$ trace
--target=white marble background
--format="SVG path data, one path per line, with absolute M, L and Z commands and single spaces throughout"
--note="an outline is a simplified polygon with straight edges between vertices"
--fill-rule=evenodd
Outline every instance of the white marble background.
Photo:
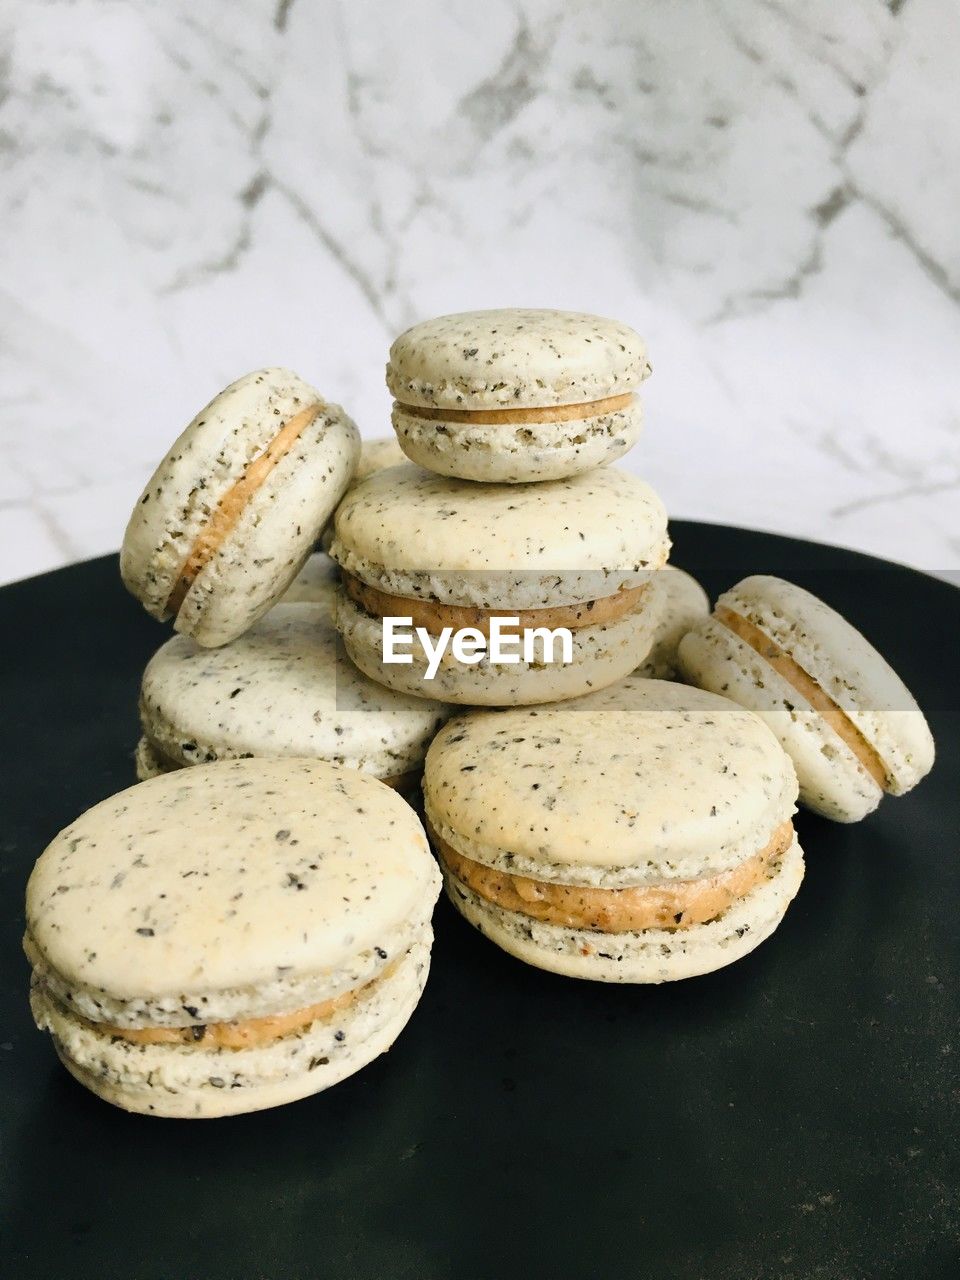
M 960 11 L 953 0 L 566 0 L 394 0 L 76 0 L 36 0 L 4 9 L 0 63 L 0 581 L 116 548 L 137 490 L 173 436 L 221 385 L 258 364 L 288 363 L 348 407 L 367 436 L 389 429 L 382 370 L 390 337 L 414 320 L 448 310 L 515 304 L 582 308 L 623 318 L 647 335 L 656 374 L 647 387 L 647 433 L 628 461 L 659 488 L 673 514 L 786 531 L 845 544 L 942 572 L 960 566 Z

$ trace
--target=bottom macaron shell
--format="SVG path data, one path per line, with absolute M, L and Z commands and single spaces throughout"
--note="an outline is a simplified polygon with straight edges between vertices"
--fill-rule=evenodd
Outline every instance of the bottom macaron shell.
M 416 1008 L 429 973 L 432 932 L 428 925 L 421 939 L 409 951 L 392 975 L 334 1020 L 327 1019 L 272 1044 L 250 1049 L 219 1050 L 167 1045 L 140 1046 L 93 1030 L 60 1011 L 41 993 L 30 996 L 37 1022 L 51 1030 L 58 1055 L 71 1075 L 97 1096 L 127 1111 L 172 1118 L 213 1118 L 267 1109 L 319 1093 L 361 1069 L 392 1046 Z
M 793 762 L 800 788 L 799 801 L 808 809 L 834 821 L 855 823 L 877 808 L 884 793 L 843 740 L 801 694 L 739 637 L 711 617 L 681 639 L 678 655 L 682 677 L 701 688 L 726 696 L 762 716 Z
M 654 929 L 621 934 L 569 928 L 539 921 L 488 902 L 450 874 L 444 874 L 446 893 L 457 910 L 476 928 L 504 951 L 531 965 L 566 976 L 612 983 L 654 984 L 707 974 L 743 958 L 774 932 L 798 890 L 804 874 L 803 853 L 795 838 L 774 875 L 733 905 L 715 921 L 681 930 Z
M 364 674 L 398 691 L 450 703 L 471 706 L 518 706 L 567 700 L 613 684 L 633 671 L 651 649 L 660 611 L 660 600 L 654 577 L 642 606 L 631 613 L 608 624 L 573 629 L 573 662 L 541 665 L 523 662 L 507 665 L 492 664 L 486 660 L 472 666 L 456 662 L 448 652 L 432 680 L 426 680 L 427 660 L 419 641 L 413 641 L 411 664 L 385 664 L 382 659 L 382 622 L 364 611 L 342 591 L 338 597 L 337 622 L 349 657 Z
M 521 483 L 563 479 L 614 461 L 633 448 L 642 431 L 643 420 L 640 402 L 636 401 L 626 408 L 588 418 L 565 421 L 486 424 L 428 419 L 404 411 L 398 404 L 393 410 L 393 422 L 401 448 L 410 460 L 438 474 L 484 482 Z

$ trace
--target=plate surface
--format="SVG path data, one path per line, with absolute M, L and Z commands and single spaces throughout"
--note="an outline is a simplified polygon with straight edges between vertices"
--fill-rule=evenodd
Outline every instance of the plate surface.
M 955 1277 L 960 1273 L 958 939 L 960 935 L 960 684 L 957 673 L 960 591 L 942 582 L 855 553 L 739 530 L 676 521 L 674 562 L 699 576 L 712 595 L 751 571 L 780 573 L 823 595 L 874 640 L 915 693 L 934 727 L 939 753 L 936 769 L 918 789 L 849 829 L 800 813 L 797 824 L 807 856 L 807 879 L 777 934 L 747 959 L 714 975 L 660 988 L 605 987 L 542 974 L 501 954 L 441 903 L 432 975 L 415 1018 L 389 1054 L 330 1092 L 274 1112 L 196 1124 L 129 1116 L 90 1096 L 70 1079 L 28 1017 L 26 963 L 20 952 L 23 887 L 33 861 L 53 835 L 85 808 L 132 782 L 138 676 L 165 633 L 124 594 L 113 557 L 70 568 L 0 590 L 0 705 L 7 745 L 0 777 L 0 974 L 0 1115 L 0 1255 L 9 1276 L 138 1280 L 347 1278 L 354 1280 L 700 1277 Z

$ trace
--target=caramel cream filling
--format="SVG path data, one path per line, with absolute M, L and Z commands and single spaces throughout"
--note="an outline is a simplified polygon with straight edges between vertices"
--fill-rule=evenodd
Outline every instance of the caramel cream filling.
M 321 411 L 323 404 L 319 402 L 305 408 L 287 421 L 262 453 L 248 463 L 240 477 L 223 495 L 196 538 L 183 564 L 167 602 L 167 611 L 176 614 L 197 577 L 235 527 L 248 503 L 273 469 L 295 445 L 301 435 Z
M 741 639 L 752 649 L 815 709 L 853 753 L 881 789 L 887 790 L 887 772 L 882 760 L 860 730 L 828 693 L 784 650 L 769 636 L 746 618 L 725 606 L 717 604 L 714 611 L 714 618 Z
M 634 401 L 634 393 L 629 392 L 593 401 L 573 404 L 537 407 L 521 407 L 479 410 L 455 409 L 411 405 L 397 402 L 405 414 L 430 420 L 485 425 L 540 423 L 575 421 L 613 413 L 628 407 Z
M 369 776 L 376 777 L 386 785 L 396 790 L 405 790 L 415 786 L 420 777 L 421 772 L 418 768 L 397 774 L 381 777 L 373 774 Z M 147 742 L 151 750 L 157 758 L 159 764 L 167 773 L 183 768 L 192 767 L 183 761 L 175 758 L 166 752 L 151 739 L 147 736 Z
M 517 617 L 519 630 L 538 627 L 575 629 L 589 626 L 605 624 L 618 620 L 637 608 L 648 584 L 644 583 L 634 588 L 625 588 L 613 595 L 577 604 L 525 610 L 493 609 L 445 604 L 438 602 L 391 595 L 369 585 L 344 570 L 341 581 L 348 596 L 367 612 L 376 616 L 410 616 L 414 627 L 424 627 L 430 635 L 438 635 L 446 625 L 457 631 L 471 626 L 489 637 L 491 617 Z
M 263 1046 L 299 1031 L 317 1021 L 330 1018 L 333 1014 L 347 1009 L 378 982 L 389 977 L 397 969 L 398 961 L 394 961 L 370 982 L 359 988 L 345 992 L 326 1001 L 283 1014 L 223 1023 L 195 1024 L 183 1027 L 159 1027 L 125 1028 L 78 1019 L 88 1027 L 113 1038 L 119 1038 L 134 1044 L 169 1044 L 208 1048 L 237 1050 Z
M 780 826 L 763 849 L 735 867 L 702 879 L 620 889 L 608 889 L 543 882 L 486 866 L 461 855 L 431 829 L 431 836 L 442 862 L 452 875 L 487 901 L 505 909 L 559 926 L 611 933 L 633 932 L 648 929 L 682 929 L 712 921 L 767 878 L 793 842 L 793 826 L 789 821 Z

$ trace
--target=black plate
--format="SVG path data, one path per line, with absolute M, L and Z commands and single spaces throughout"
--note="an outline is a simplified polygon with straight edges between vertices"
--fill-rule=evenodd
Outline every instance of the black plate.
M 7 747 L 2 766 L 2 991 L 0 1064 L 3 1116 L 1 1268 L 9 1276 L 154 1280 L 328 1277 L 374 1278 L 639 1277 L 927 1277 L 960 1275 L 957 977 L 960 899 L 957 651 L 960 591 L 942 582 L 853 553 L 756 533 L 678 522 L 674 557 L 715 592 L 749 572 L 778 572 L 816 590 L 874 639 L 920 699 L 939 742 L 938 766 L 918 790 L 849 829 L 801 813 L 798 825 L 808 865 L 806 881 L 779 931 L 752 956 L 717 974 L 661 988 L 616 988 L 564 980 L 512 961 L 474 933 L 444 902 L 438 911 L 434 968 L 422 1004 L 391 1053 L 328 1093 L 269 1113 L 195 1124 L 130 1116 L 93 1098 L 70 1079 L 28 1017 L 26 964 L 20 953 L 22 889 L 33 861 L 56 831 L 91 804 L 131 783 L 138 677 L 164 633 L 123 593 L 112 557 L 5 588 L 0 594 L 0 696 Z

